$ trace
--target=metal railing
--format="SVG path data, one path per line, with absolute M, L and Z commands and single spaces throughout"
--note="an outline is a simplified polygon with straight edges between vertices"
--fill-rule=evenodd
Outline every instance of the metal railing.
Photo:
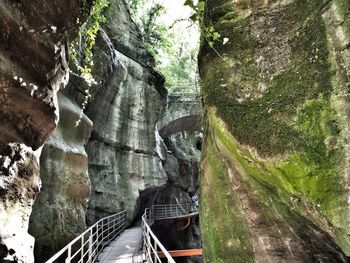
M 172 93 L 168 95 L 168 101 L 169 103 L 180 102 L 193 102 L 197 103 L 201 101 L 201 94 L 195 93 Z
M 196 206 L 190 203 L 185 203 L 187 204 L 175 204 L 157 205 L 153 205 L 152 207 L 152 211 L 153 219 L 155 220 L 170 219 L 174 218 L 189 217 L 187 216 L 198 214 L 198 210 Z
M 198 210 L 196 206 L 188 203 L 189 204 L 180 204 L 154 205 L 150 208 L 145 209 L 145 213 L 142 217 L 142 231 L 144 251 L 145 260 L 149 263 L 160 263 L 164 262 L 171 263 L 176 263 L 175 261 L 169 253 L 160 242 L 152 231 L 151 228 L 155 220 L 170 219 L 186 217 L 198 214 Z M 158 253 L 159 251 L 164 255 L 163 262 L 161 259 Z
M 144 252 L 145 260 L 149 263 L 160 263 L 164 262 L 171 263 L 176 263 L 175 261 L 169 253 L 160 242 L 152 231 L 150 226 L 154 223 L 154 221 L 152 215 L 151 209 L 147 208 L 145 211 L 144 215 L 142 217 L 142 234 L 143 238 Z M 158 249 L 164 254 L 166 261 L 162 261 L 158 254 Z
M 52 257 L 46 263 L 62 262 L 67 263 L 91 263 L 96 262 L 98 256 L 107 245 L 118 235 L 123 231 L 126 223 L 126 211 L 122 211 L 116 214 L 106 217 L 98 221 L 79 236 L 77 237 Z

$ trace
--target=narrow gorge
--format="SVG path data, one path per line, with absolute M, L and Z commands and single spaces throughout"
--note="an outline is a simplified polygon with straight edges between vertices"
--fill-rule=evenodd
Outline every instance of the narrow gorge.
M 1 0 L 0 5 L 0 262 L 34 263 L 55 262 L 95 262 L 260 263 L 350 262 L 350 129 L 349 125 L 350 51 L 350 0 L 152 0 L 56 0 Z M 95 223 L 125 210 L 124 231 L 107 242 L 99 239 L 103 227 L 93 234 Z M 140 232 L 132 251 L 126 241 L 123 249 L 129 253 L 114 260 L 106 260 L 113 250 L 112 246 L 131 228 Z M 68 244 L 87 229 L 90 236 L 67 248 Z M 63 257 L 49 261 L 63 248 Z M 157 220 L 157 205 L 164 217 Z M 76 250 L 81 259 L 70 259 Z M 155 244 L 155 250 L 151 252 L 149 243 Z

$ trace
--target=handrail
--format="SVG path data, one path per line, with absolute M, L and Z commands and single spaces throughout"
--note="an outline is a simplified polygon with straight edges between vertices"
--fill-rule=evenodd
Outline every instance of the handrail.
M 155 220 L 170 219 L 177 218 L 181 218 L 185 216 L 190 216 L 198 214 L 198 210 L 196 206 L 192 204 L 169 204 L 165 205 L 154 205 L 150 208 L 146 208 L 144 213 L 142 217 L 142 231 L 144 250 L 145 257 L 148 263 L 160 263 L 165 262 L 160 259 L 158 247 L 164 256 L 167 260 L 167 263 L 176 263 L 170 254 L 164 247 L 151 230 L 151 226 Z
M 200 96 L 200 93 L 192 91 L 190 92 L 178 92 L 177 91 L 169 93 L 170 96 Z
M 144 248 L 145 257 L 148 263 L 161 263 L 163 262 L 157 253 L 159 248 L 164 255 L 167 260 L 167 263 L 176 263 L 175 261 L 169 253 L 160 242 L 152 231 L 150 227 L 153 223 L 153 221 L 151 211 L 148 207 L 145 211 L 144 215 L 142 217 L 142 232 Z
M 197 93 L 182 93 L 178 92 L 180 93 L 170 93 L 168 96 L 169 99 L 172 100 L 184 100 L 188 99 L 193 100 L 199 100 L 201 98 L 201 94 Z
M 153 205 L 152 208 L 152 212 L 154 220 L 159 220 L 176 218 L 187 217 L 191 215 L 195 215 L 198 214 L 198 210 L 196 206 L 194 204 L 188 203 L 184 203 L 186 204 L 173 204 L 157 205 Z
M 62 262 L 63 261 L 66 263 L 72 262 L 83 263 L 92 263 L 97 261 L 98 255 L 102 252 L 103 248 L 109 244 L 115 237 L 123 231 L 126 223 L 126 214 L 125 210 L 118 213 L 101 219 L 73 240 L 47 261 L 46 263 Z

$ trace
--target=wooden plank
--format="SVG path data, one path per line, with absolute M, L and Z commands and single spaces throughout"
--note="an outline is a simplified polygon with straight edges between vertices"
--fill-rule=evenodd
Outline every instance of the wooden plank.
M 187 250 L 182 250 L 168 251 L 171 256 L 174 257 L 178 257 L 195 256 L 201 256 L 203 254 L 203 250 L 201 249 L 189 249 Z M 166 256 L 161 252 L 157 252 L 157 253 L 160 258 L 164 258 Z

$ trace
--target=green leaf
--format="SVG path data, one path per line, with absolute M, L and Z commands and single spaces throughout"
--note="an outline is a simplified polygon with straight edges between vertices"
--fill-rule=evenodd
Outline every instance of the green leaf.
M 220 33 L 216 32 L 214 32 L 213 35 L 213 39 L 216 40 L 220 38 L 221 37 Z
M 190 19 L 194 22 L 196 22 L 198 17 L 197 13 L 194 13 L 191 17 L 190 15 Z
M 199 3 L 198 1 L 197 8 L 198 13 L 199 12 L 203 12 L 205 8 L 205 2 L 201 1 Z
M 184 4 L 185 6 L 189 6 L 194 9 L 195 9 L 195 7 L 193 1 L 194 0 L 186 0 Z

